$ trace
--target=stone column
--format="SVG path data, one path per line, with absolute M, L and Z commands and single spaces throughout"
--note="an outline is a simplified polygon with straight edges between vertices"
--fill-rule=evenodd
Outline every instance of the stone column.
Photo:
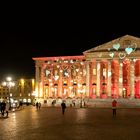
M 40 74 L 41 72 L 40 76 L 41 80 L 40 81 L 40 90 L 41 88 L 40 93 L 40 97 L 43 98 L 44 98 L 44 70 L 43 65 L 41 65 L 41 69 Z
M 134 91 L 135 85 L 135 67 L 134 63 L 136 63 L 132 60 L 131 59 L 130 70 L 130 92 L 131 96 L 130 94 L 131 98 L 134 98 L 135 90 Z
M 69 64 L 68 74 L 69 72 L 68 85 L 68 96 L 67 94 L 68 98 L 70 94 L 71 96 L 71 69 Z
M 92 82 L 93 68 L 93 62 L 90 62 L 89 65 L 89 76 L 90 74 L 89 81 L 89 97 L 92 97 Z
M 51 68 L 51 76 L 50 80 L 51 78 L 50 87 L 50 96 L 54 98 L 54 88 L 53 75 L 53 65 Z
M 36 63 L 36 72 L 35 76 L 36 78 L 36 82 L 39 82 L 39 67 Z
M 122 83 L 123 85 L 123 61 L 122 60 L 118 61 L 120 62 L 119 65 L 120 63 L 119 72 L 119 96 L 122 97 L 123 87 Z
M 59 73 L 59 81 L 58 90 L 59 88 L 58 95 L 60 97 L 62 97 L 62 86 L 63 88 L 62 81 L 62 73 L 63 71 L 60 66 Z
M 100 61 L 96 61 L 97 63 L 97 97 L 101 96 L 100 95 Z
M 108 96 L 111 97 L 111 74 L 112 76 L 111 69 L 111 60 L 108 60 Z
M 90 86 L 89 88 L 90 84 L 90 80 L 89 82 L 90 78 L 90 73 L 89 69 L 90 71 L 89 66 L 89 62 L 86 62 L 86 96 L 89 97 L 89 92 Z

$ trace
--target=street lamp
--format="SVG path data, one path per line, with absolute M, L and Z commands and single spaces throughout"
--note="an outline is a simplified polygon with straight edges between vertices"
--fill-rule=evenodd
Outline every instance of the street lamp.
M 15 84 L 16 83 L 12 82 L 12 78 L 11 77 L 7 77 L 6 79 L 7 80 L 3 82 L 2 85 L 8 87 L 8 91 L 9 99 L 9 110 L 11 110 L 11 101 L 10 97 L 11 97 L 10 93 L 11 87 L 15 86 Z

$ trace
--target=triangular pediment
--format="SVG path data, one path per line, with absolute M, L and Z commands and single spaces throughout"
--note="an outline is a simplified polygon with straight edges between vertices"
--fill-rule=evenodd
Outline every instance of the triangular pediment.
M 108 42 L 101 45 L 95 47 L 84 52 L 82 53 L 86 53 L 99 52 L 103 51 L 107 50 L 105 51 L 111 50 L 115 50 L 120 51 L 125 50 L 128 46 L 129 48 L 131 47 L 133 48 L 134 47 L 138 49 L 139 48 L 140 50 L 140 38 L 129 35 L 124 35 L 126 36 L 123 36 Z
M 93 56 L 95 57 L 99 56 L 100 57 L 104 57 L 104 58 L 111 54 L 113 55 L 113 57 L 111 56 L 112 58 L 118 56 L 124 56 L 131 57 L 136 55 L 136 54 L 140 56 L 140 38 L 129 35 L 124 35 L 126 36 L 123 36 L 119 38 L 115 39 L 111 41 L 95 47 L 84 52 L 82 53 L 87 56 L 89 54 L 95 55 Z M 97 53 L 97 56 L 96 55 Z M 99 55 L 100 53 L 100 56 Z

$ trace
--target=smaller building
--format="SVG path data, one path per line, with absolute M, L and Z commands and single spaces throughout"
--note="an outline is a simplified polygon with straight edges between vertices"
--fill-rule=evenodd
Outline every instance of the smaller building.
M 2 86 L 1 84 L 0 89 L 0 102 L 2 102 L 4 100 L 8 102 L 9 102 L 9 96 L 11 101 L 12 102 L 20 102 L 20 101 L 26 104 L 27 103 L 31 104 L 32 102 L 33 104 L 34 100 L 35 97 L 33 93 L 34 93 L 35 88 L 34 84 L 35 86 L 35 80 L 33 79 L 16 79 L 18 80 L 14 81 L 15 85 L 16 86 L 10 87 L 10 89 L 6 86 Z
M 24 103 L 29 103 L 29 104 L 34 102 L 34 97 L 33 93 L 34 93 L 35 88 L 34 84 L 35 86 L 35 80 L 33 79 L 20 79 L 16 81 L 18 82 L 17 83 L 15 91 L 14 98 L 18 100 L 23 102 Z
M 4 101 L 2 100 L 7 100 L 9 96 L 9 91 L 7 87 L 0 86 L 0 102 Z

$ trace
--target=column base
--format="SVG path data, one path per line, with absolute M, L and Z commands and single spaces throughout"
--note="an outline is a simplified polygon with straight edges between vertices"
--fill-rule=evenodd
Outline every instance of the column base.
M 135 97 L 136 96 L 132 95 L 131 94 L 130 99 L 135 99 Z
M 107 94 L 102 94 L 99 96 L 103 99 L 106 99 L 108 97 Z
M 96 99 L 97 95 L 96 97 L 96 94 L 94 94 L 90 97 L 93 99 Z

